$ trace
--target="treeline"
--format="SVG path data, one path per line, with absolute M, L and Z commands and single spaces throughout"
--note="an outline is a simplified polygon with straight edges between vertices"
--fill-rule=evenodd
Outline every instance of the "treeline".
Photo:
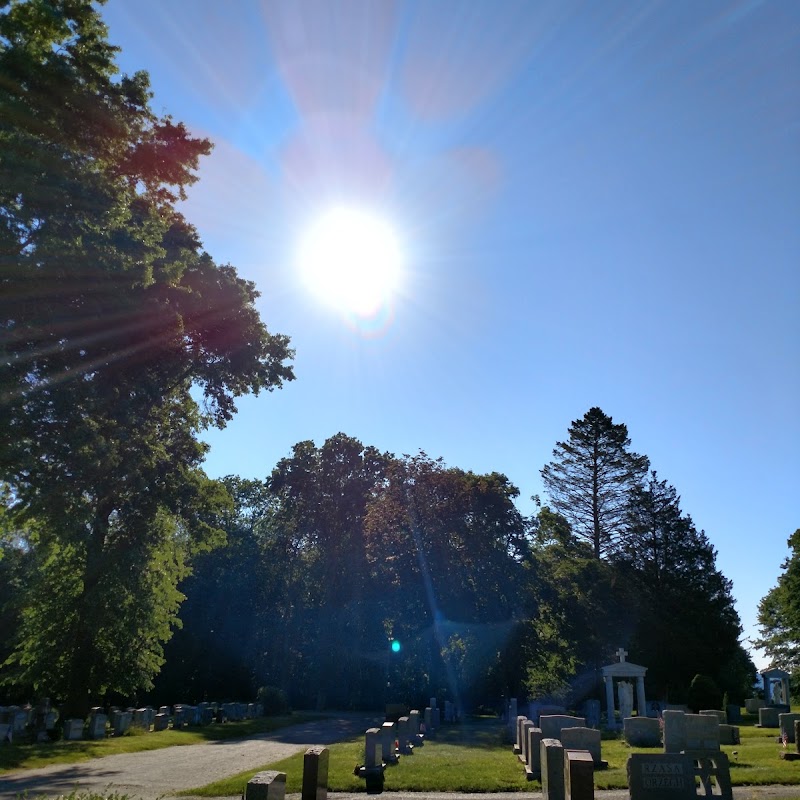
M 303 441 L 263 480 L 223 479 L 230 503 L 202 520 L 209 534 L 200 553 L 177 528 L 156 559 L 143 563 L 132 548 L 126 561 L 119 551 L 113 575 L 133 574 L 143 593 L 111 590 L 95 619 L 105 621 L 94 646 L 108 658 L 103 666 L 107 690 L 96 686 L 92 700 L 171 702 L 254 697 L 261 686 L 282 691 L 294 707 L 376 708 L 389 701 L 417 703 L 434 694 L 471 708 L 510 696 L 541 698 L 572 704 L 602 693 L 598 670 L 624 645 L 632 661 L 646 665 L 648 696 L 683 703 L 695 674 L 709 676 L 731 701 L 745 699 L 753 682 L 755 668 L 738 640 L 741 629 L 728 580 L 716 569 L 714 547 L 681 509 L 676 489 L 650 471 L 647 459 L 629 452 L 627 430 L 595 408 L 573 425 L 542 471 L 551 501 L 528 519 L 514 505 L 519 492 L 502 473 L 480 475 L 449 466 L 424 454 L 396 457 L 340 433 L 320 445 Z M 58 652 L 70 649 L 57 630 L 70 616 L 71 556 L 61 553 L 34 527 L 5 538 L 0 568 L 6 693 L 14 700 L 68 686 L 69 661 L 58 662 Z M 130 664 L 128 649 L 146 651 L 151 659 L 134 690 L 121 693 L 112 687 L 126 684 L 113 672 Z M 586 502 L 564 503 L 569 494 Z
M 391 699 L 415 702 L 433 693 L 471 706 L 515 695 L 574 702 L 591 695 L 600 696 L 599 671 L 621 644 L 629 650 L 629 658 L 648 667 L 648 695 L 682 703 L 695 674 L 709 675 L 732 700 L 746 697 L 754 679 L 754 665 L 738 641 L 741 629 L 728 580 L 716 569 L 714 547 L 681 509 L 676 490 L 648 469 L 647 459 L 628 452 L 627 432 L 596 408 L 571 426 L 569 441 L 556 446 L 553 462 L 542 471 L 552 477 L 568 445 L 576 459 L 581 432 L 594 429 L 604 444 L 585 448 L 596 456 L 602 479 L 589 473 L 569 478 L 589 496 L 595 485 L 607 511 L 612 491 L 618 493 L 612 537 L 601 533 L 601 554 L 589 530 L 581 534 L 574 505 L 572 522 L 545 504 L 532 519 L 521 516 L 514 502 L 519 492 L 502 474 L 475 475 L 424 455 L 395 457 L 339 433 L 319 447 L 304 441 L 262 481 L 224 479 L 235 505 L 213 522 L 226 533 L 227 544 L 197 558 L 193 574 L 181 587 L 187 598 L 180 611 L 182 625 L 166 648 L 166 664 L 156 682 L 153 699 L 251 696 L 261 685 L 281 688 L 296 706 L 373 707 Z M 634 463 L 638 470 L 607 470 L 612 460 Z

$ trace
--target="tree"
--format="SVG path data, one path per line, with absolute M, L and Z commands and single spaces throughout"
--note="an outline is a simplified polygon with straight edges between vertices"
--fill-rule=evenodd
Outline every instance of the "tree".
M 761 636 L 752 643 L 757 647 L 763 649 L 775 665 L 792 673 L 794 683 L 800 683 L 800 528 L 787 539 L 790 553 L 782 564 L 783 573 L 779 576 L 777 584 L 760 601 L 758 609 L 758 620 Z
M 222 428 L 235 412 L 238 395 L 276 388 L 292 377 L 287 337 L 270 334 L 256 313 L 256 287 L 203 252 L 196 230 L 174 208 L 211 143 L 191 137 L 183 125 L 151 112 L 147 73 L 119 77 L 105 26 L 90 0 L 18 0 L 0 12 L 0 398 L 0 479 L 12 487 L 15 514 L 38 523 L 34 546 L 52 598 L 37 597 L 24 619 L 13 657 L 14 676 L 66 699 L 69 712 L 82 713 L 100 694 L 147 686 L 162 660 L 162 643 L 169 635 L 180 599 L 175 587 L 192 553 L 215 537 L 212 516 L 226 501 L 226 492 L 205 477 L 200 467 L 205 450 L 197 435 L 210 424 Z M 51 639 L 55 596 L 64 615 L 58 617 L 59 653 L 53 653 Z
M 716 568 L 716 552 L 703 531 L 698 531 L 690 517 L 682 512 L 677 491 L 653 470 L 645 483 L 632 492 L 628 514 L 629 535 L 614 561 L 636 588 L 637 603 L 631 606 L 629 624 L 632 631 L 628 649 L 648 667 L 648 684 L 655 690 L 679 703 L 697 673 L 711 678 L 732 697 L 742 700 L 754 677 L 754 667 L 739 641 L 741 625 L 732 594 L 732 583 Z
M 408 701 L 416 702 L 424 686 L 464 704 L 476 698 L 497 672 L 497 664 L 515 627 L 514 613 L 519 602 L 522 557 L 527 551 L 527 524 L 512 502 L 519 492 L 502 473 L 482 475 L 447 466 L 421 453 L 395 460 L 389 467 L 386 481 L 369 508 L 365 522 L 367 554 L 376 586 L 380 587 L 378 605 L 388 637 L 395 637 L 405 643 L 402 659 L 394 671 L 393 688 Z
M 545 506 L 539 511 L 536 521 L 536 531 L 529 558 L 525 562 L 527 577 L 525 584 L 525 635 L 523 639 L 526 668 L 526 686 L 530 696 L 574 703 L 596 691 L 600 680 L 599 669 L 611 651 L 626 638 L 625 612 L 635 601 L 628 583 L 621 579 L 614 564 L 596 557 L 590 543 L 574 535 L 564 517 Z
M 568 431 L 569 437 L 566 442 L 557 442 L 553 452 L 553 460 L 542 469 L 541 475 L 553 509 L 567 520 L 574 534 L 591 542 L 595 559 L 611 553 L 625 537 L 629 494 L 641 481 L 649 466 L 648 457 L 629 452 L 630 441 L 625 424 L 613 424 L 612 419 L 597 407 L 593 407 L 579 420 L 573 421 Z

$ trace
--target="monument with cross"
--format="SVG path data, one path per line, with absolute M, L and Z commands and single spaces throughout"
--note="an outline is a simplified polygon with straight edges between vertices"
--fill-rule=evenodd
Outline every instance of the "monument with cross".
M 619 729 L 622 725 L 624 718 L 633 714 L 633 688 L 627 679 L 636 679 L 636 708 L 639 716 L 646 716 L 646 703 L 644 685 L 644 678 L 648 668 L 626 661 L 627 651 L 621 647 L 614 654 L 619 658 L 618 662 L 606 666 L 601 669 L 606 693 L 607 717 L 607 728 L 612 729 Z M 617 691 L 619 699 L 620 719 L 617 723 L 614 685 L 615 678 L 617 682 Z

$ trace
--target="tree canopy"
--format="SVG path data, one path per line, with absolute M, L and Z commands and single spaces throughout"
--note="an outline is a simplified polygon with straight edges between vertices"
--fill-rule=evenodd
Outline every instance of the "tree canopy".
M 571 422 L 568 441 L 558 442 L 553 451 L 553 460 L 542 468 L 541 476 L 553 510 L 564 516 L 570 525 L 574 534 L 591 542 L 595 558 L 610 554 L 625 536 L 630 492 L 640 483 L 650 465 L 647 457 L 631 452 L 627 428 L 623 423 L 616 424 L 599 407 L 593 407 L 582 418 Z
M 800 528 L 787 539 L 790 553 L 782 564 L 783 573 L 778 577 L 777 584 L 760 601 L 758 611 L 758 620 L 761 636 L 753 642 L 755 646 L 763 649 L 772 661 L 773 665 L 791 672 L 795 683 L 800 683 Z
M 205 450 L 197 435 L 207 425 L 222 427 L 234 414 L 238 395 L 276 388 L 293 377 L 287 337 L 269 333 L 255 307 L 256 287 L 203 252 L 197 232 L 174 207 L 195 178 L 199 158 L 210 151 L 210 142 L 192 137 L 183 125 L 152 113 L 147 74 L 117 75 L 114 48 L 96 8 L 87 0 L 31 0 L 11 3 L 0 15 L 0 361 L 0 478 L 10 487 L 16 516 L 36 521 L 37 575 L 47 581 L 50 608 L 31 600 L 13 656 L 18 678 L 66 697 L 80 711 L 97 692 L 147 686 L 163 660 L 160 652 L 181 601 L 176 588 L 193 547 L 215 535 L 208 518 L 226 497 L 199 469 Z M 54 602 L 70 612 L 53 618 Z M 152 604 L 135 600 L 152 594 Z

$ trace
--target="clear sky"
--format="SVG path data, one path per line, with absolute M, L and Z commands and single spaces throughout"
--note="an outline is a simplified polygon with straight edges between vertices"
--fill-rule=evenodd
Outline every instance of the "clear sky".
M 633 450 L 648 455 L 655 470 L 678 489 L 684 507 L 718 550 L 718 566 L 730 580 L 747 636 L 754 636 L 757 602 L 777 581 L 789 536 L 800 524 L 800 4 L 792 0 L 573 3 L 568 0 L 432 0 L 395 3 L 381 0 L 112 0 L 103 11 L 124 70 L 148 69 L 155 93 L 154 106 L 216 142 L 184 209 L 216 261 L 232 263 L 262 291 L 259 307 L 269 328 L 293 339 L 297 380 L 278 392 L 244 400 L 230 426 L 209 436 L 208 474 L 264 478 L 298 440 L 322 441 L 340 431 L 395 454 L 423 451 L 463 470 L 504 472 L 520 488 L 520 510 L 533 511 L 532 494 L 543 493 L 539 473 L 571 422 L 595 405 L 629 428 Z M 379 215 L 395 230 L 403 268 L 395 295 L 366 315 L 325 305 L 300 275 L 298 257 L 314 219 L 333 204 Z

